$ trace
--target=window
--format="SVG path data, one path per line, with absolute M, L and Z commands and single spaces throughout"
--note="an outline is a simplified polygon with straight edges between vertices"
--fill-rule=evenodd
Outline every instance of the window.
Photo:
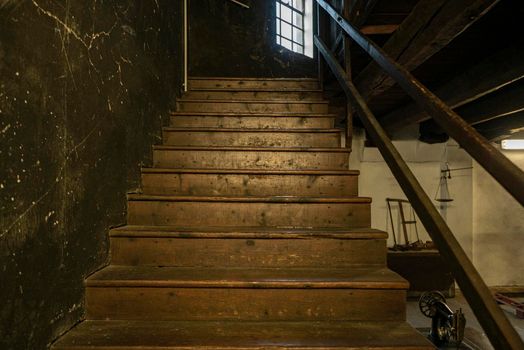
M 312 57 L 312 6 L 309 0 L 276 0 L 276 43 L 294 52 Z

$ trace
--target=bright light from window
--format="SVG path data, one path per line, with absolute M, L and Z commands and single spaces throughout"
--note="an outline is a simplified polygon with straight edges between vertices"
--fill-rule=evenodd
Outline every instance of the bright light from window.
M 276 40 L 277 44 L 282 46 L 289 50 L 311 57 L 313 56 L 312 43 L 312 6 L 309 0 L 276 0 Z
M 501 145 L 502 149 L 507 150 L 524 150 L 524 139 L 510 139 L 506 140 L 501 141 Z

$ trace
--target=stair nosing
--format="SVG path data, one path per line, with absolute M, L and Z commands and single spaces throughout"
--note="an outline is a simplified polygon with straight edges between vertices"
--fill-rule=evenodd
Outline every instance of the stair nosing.
M 246 104 L 244 103 L 275 104 L 319 104 L 328 105 L 330 101 L 322 100 L 268 100 L 246 99 L 241 100 L 231 99 L 202 99 L 186 98 L 182 98 L 177 101 L 177 103 L 189 102 L 192 103 L 239 103 Z
M 291 129 L 287 128 L 283 129 L 269 128 L 227 128 L 205 127 L 175 127 L 167 126 L 162 128 L 164 131 L 173 132 L 226 132 L 224 133 L 233 132 L 242 132 L 265 133 L 301 133 L 299 134 L 310 133 L 318 134 L 327 133 L 341 133 L 342 130 L 335 128 L 327 128 L 323 129 L 321 128 L 299 129 Z
M 174 111 L 170 112 L 171 117 L 182 116 L 212 117 L 270 117 L 277 118 L 281 117 L 308 118 L 335 118 L 338 116 L 336 114 L 328 113 L 318 113 L 314 112 L 310 113 L 290 112 L 287 113 L 279 112 L 248 113 L 244 112 L 220 112 L 216 111 L 212 112 L 189 112 Z
M 236 175 L 234 174 L 279 175 L 287 175 L 291 176 L 298 175 L 316 175 L 320 176 L 324 175 L 341 176 L 360 176 L 360 170 L 277 170 L 255 169 L 217 169 L 195 168 L 145 168 L 145 167 L 140 169 L 143 174 L 164 174 L 162 173 L 171 174 L 179 173 L 190 174 L 229 174 Z
M 412 350 L 423 350 L 436 349 L 426 338 L 404 320 L 373 321 L 369 320 L 351 321 L 333 320 L 268 321 L 236 320 L 162 321 L 156 320 L 85 320 L 74 328 L 71 333 L 55 342 L 50 350 L 122 350 L 126 349 L 147 350 L 262 350 L 274 349 L 289 350 L 354 350 L 358 349 L 379 350 L 407 349 Z M 138 344 L 129 346 L 129 336 L 139 339 Z M 388 340 L 370 344 L 369 340 L 373 341 L 383 336 Z M 157 331 L 159 335 L 148 340 L 147 336 Z M 97 341 L 92 342 L 93 331 Z M 238 342 L 238 337 L 243 335 L 245 336 Z M 279 339 L 279 343 L 275 343 L 275 338 Z M 100 346 L 100 339 L 105 344 Z M 397 342 L 391 344 L 389 340 Z
M 235 80 L 242 81 L 280 81 L 284 82 L 289 81 L 296 81 L 315 82 L 319 82 L 318 78 L 307 77 L 297 78 L 286 78 L 264 77 L 223 77 L 217 76 L 207 77 L 201 76 L 199 77 L 197 76 L 187 78 L 189 81 L 194 80 L 218 80 L 237 81 Z
M 218 92 L 220 91 L 227 92 L 273 92 L 277 93 L 284 92 L 293 92 L 302 93 L 300 92 L 309 93 L 323 93 L 323 89 L 302 88 L 298 87 L 282 88 L 276 88 L 278 87 L 272 88 L 264 87 L 256 88 L 226 87 L 221 88 L 215 87 L 203 87 L 201 88 L 189 88 L 188 92 L 196 91 L 197 92 L 206 92 L 204 91 L 213 92 Z
M 127 225 L 111 229 L 109 233 L 109 237 L 120 238 L 130 237 L 137 238 L 198 238 L 202 239 L 209 238 L 246 239 L 343 239 L 351 240 L 366 239 L 387 239 L 388 233 L 384 231 L 370 228 L 360 228 L 333 230 L 333 228 L 318 228 L 302 229 L 279 227 L 266 227 L 265 231 L 257 227 L 239 227 L 236 229 L 229 227 L 216 227 L 188 228 L 172 226 L 154 226 Z
M 109 288 L 113 287 L 134 288 L 245 288 L 254 289 L 258 288 L 273 289 L 356 289 L 389 290 L 393 289 L 403 290 L 408 288 L 408 282 L 386 267 L 379 265 L 353 267 L 350 274 L 343 275 L 349 268 L 264 268 L 226 267 L 219 268 L 197 267 L 166 267 L 144 266 L 110 265 L 105 268 L 94 273 L 84 281 L 87 288 Z M 125 280 L 116 275 L 113 279 L 111 273 L 126 271 L 146 271 L 147 279 L 137 279 L 141 276 L 133 275 Z M 160 272 L 194 272 L 189 275 L 194 276 L 201 272 L 208 274 L 202 279 L 181 276 L 156 275 Z M 373 274 L 386 274 L 386 280 L 376 280 L 377 276 Z M 264 274 L 259 274 L 262 270 Z M 218 274 L 213 276 L 213 272 Z M 104 278 L 99 277 L 104 274 Z M 294 274 L 298 271 L 298 275 Z
M 128 201 L 156 201 L 179 202 L 223 202 L 246 203 L 295 203 L 299 204 L 320 203 L 353 203 L 357 204 L 362 203 L 366 204 L 371 202 L 371 198 L 367 197 L 319 197 L 297 196 L 221 196 L 203 196 L 185 195 L 181 196 L 171 195 L 159 195 L 137 194 L 127 194 Z
M 175 150 L 198 151 L 243 151 L 266 152 L 301 152 L 324 153 L 351 153 L 351 150 L 346 148 L 336 147 L 328 148 L 330 147 L 256 147 L 234 146 L 187 146 L 165 145 L 154 145 L 152 150 Z

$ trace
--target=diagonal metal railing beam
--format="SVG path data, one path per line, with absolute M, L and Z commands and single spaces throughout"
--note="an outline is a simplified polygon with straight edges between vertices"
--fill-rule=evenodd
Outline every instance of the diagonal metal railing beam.
M 415 101 L 424 110 L 453 138 L 506 189 L 520 204 L 524 206 L 524 172 L 514 164 L 440 99 L 422 84 L 406 69 L 393 60 L 377 45 L 364 36 L 359 30 L 350 23 L 325 0 L 315 0 L 359 46 L 363 48 L 383 70 L 387 72 Z
M 319 37 L 315 35 L 315 44 L 321 54 L 344 90 L 348 98 L 356 110 L 370 137 L 377 146 L 392 172 L 420 218 L 424 226 L 437 246 L 443 257 L 449 264 L 458 283 L 493 345 L 497 349 L 524 349 L 524 343 L 496 303 L 490 291 L 458 242 L 452 232 L 399 153 L 380 124 L 367 105 L 364 99 L 347 76 L 333 54 Z

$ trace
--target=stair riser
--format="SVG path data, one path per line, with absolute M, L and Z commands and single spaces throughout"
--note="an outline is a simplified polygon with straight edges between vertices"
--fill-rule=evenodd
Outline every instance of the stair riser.
M 385 266 L 386 246 L 386 241 L 378 239 L 344 240 L 328 239 L 324 240 L 312 239 L 208 239 L 176 238 L 145 238 L 111 237 L 111 255 L 112 263 L 116 265 L 146 265 L 151 266 L 204 267 L 291 267 L 332 268 L 349 267 L 357 265 L 380 265 Z
M 128 208 L 128 223 L 134 225 L 174 225 L 186 227 L 202 227 L 206 226 L 227 227 L 279 226 L 284 227 L 332 227 L 361 228 L 370 226 L 370 203 L 285 203 L 221 202 L 185 202 L 163 201 L 129 201 Z
M 358 195 L 358 176 L 354 175 L 279 175 L 215 174 L 165 174 L 143 173 L 142 178 L 142 189 L 145 194 L 160 195 L 238 196 L 315 196 L 348 197 Z
M 291 129 L 326 128 L 332 128 L 334 125 L 334 118 L 302 117 L 285 117 L 281 116 L 269 117 L 265 117 L 259 116 L 255 117 L 217 116 L 173 116 L 171 119 L 171 126 L 176 127 L 198 127 L 221 128 L 236 128 Z
M 275 101 L 319 101 L 324 99 L 322 92 L 310 91 L 275 91 L 277 92 L 269 91 L 190 91 L 184 94 L 184 98 L 190 99 L 207 100 L 205 99 L 216 100 L 252 100 Z
M 403 321 L 405 317 L 405 292 L 401 290 L 322 289 L 268 289 L 220 288 L 134 288 L 88 287 L 86 295 L 87 319 L 144 320 L 219 320 L 300 321 L 338 320 L 381 321 Z
M 158 149 L 153 151 L 154 166 L 165 168 L 185 168 L 220 169 L 262 169 L 285 170 L 302 170 L 306 169 L 317 170 L 348 170 L 349 153 L 340 152 L 299 152 L 285 151 L 281 152 L 269 151 L 231 151 L 209 150 L 172 150 Z
M 244 131 L 240 132 L 200 131 L 178 131 L 164 130 L 163 135 L 164 145 L 185 146 L 240 146 L 263 147 L 340 147 L 340 133 L 336 132 L 314 133 L 309 133 L 301 132 L 297 133 L 291 132 L 250 132 Z
M 259 103 L 249 102 L 231 102 L 227 101 L 221 102 L 184 101 L 177 102 L 177 112 L 199 112 L 208 113 L 212 112 L 229 113 L 233 112 L 238 113 L 320 113 L 328 113 L 328 104 L 324 103 L 285 103 L 263 102 Z
M 194 89 L 216 89 L 227 88 L 253 90 L 261 89 L 265 90 L 270 89 L 284 90 L 287 89 L 291 90 L 304 89 L 319 89 L 318 81 L 314 80 L 262 80 L 264 79 L 255 80 L 223 79 L 189 79 L 189 90 Z

